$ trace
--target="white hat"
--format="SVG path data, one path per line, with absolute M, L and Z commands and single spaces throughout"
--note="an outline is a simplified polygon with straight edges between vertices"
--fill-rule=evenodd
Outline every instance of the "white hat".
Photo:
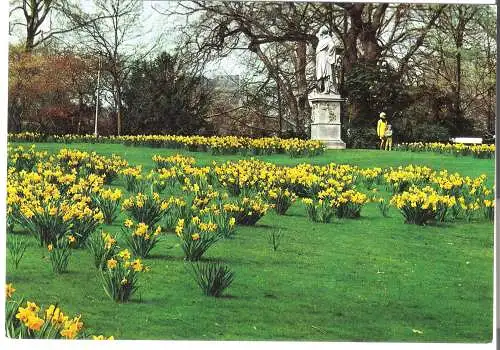
M 385 112 L 381 112 L 380 114 L 380 118 L 385 118 L 386 114 Z

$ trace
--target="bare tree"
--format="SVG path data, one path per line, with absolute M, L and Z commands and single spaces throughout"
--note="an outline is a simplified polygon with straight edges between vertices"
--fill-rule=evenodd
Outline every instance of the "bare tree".
M 60 35 L 69 33 L 83 26 L 91 23 L 102 18 L 89 16 L 86 20 L 78 23 L 68 23 L 67 18 L 80 11 L 78 3 L 70 0 L 10 0 L 9 23 L 9 33 L 13 33 L 17 27 L 22 27 L 25 31 L 24 48 L 26 52 L 31 52 L 37 47 Z
M 376 65 L 389 58 L 398 67 L 401 76 L 408 71 L 411 59 L 422 45 L 428 32 L 433 28 L 445 6 L 418 6 L 403 4 L 392 6 L 387 4 L 341 3 L 296 3 L 216 2 L 196 0 L 189 2 L 182 2 L 177 10 L 168 10 L 168 14 L 183 15 L 191 19 L 191 24 L 185 27 L 185 47 L 207 60 L 213 57 L 224 56 L 235 50 L 246 49 L 252 52 L 263 64 L 274 81 L 290 112 L 296 133 L 302 133 L 309 117 L 309 107 L 307 103 L 307 95 L 311 90 L 314 80 L 310 64 L 314 58 L 309 47 L 314 47 L 317 41 L 315 34 L 321 25 L 326 23 L 344 47 L 341 81 L 359 63 Z M 423 21 L 413 20 L 414 15 L 424 13 L 432 13 Z M 352 117 L 357 118 L 359 108 L 352 108 Z M 274 58 L 279 53 L 279 60 Z
M 103 71 L 109 75 L 110 87 L 116 118 L 116 129 L 117 135 L 121 135 L 122 121 L 124 117 L 123 94 L 124 84 L 130 71 L 132 60 L 143 58 L 149 54 L 158 42 L 154 40 L 152 44 L 146 47 L 137 41 L 146 34 L 141 31 L 141 24 L 142 2 L 138 0 L 94 0 L 95 11 L 91 13 L 80 12 L 71 14 L 71 20 L 74 25 L 79 27 L 79 45 L 84 46 L 84 50 L 92 52 L 97 56 L 101 58 Z M 101 18 L 92 22 L 90 18 Z

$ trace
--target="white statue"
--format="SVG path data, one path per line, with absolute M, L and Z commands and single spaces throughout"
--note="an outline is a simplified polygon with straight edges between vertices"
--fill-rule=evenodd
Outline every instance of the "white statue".
M 332 65 L 336 64 L 336 58 L 335 45 L 333 39 L 329 34 L 327 26 L 322 26 L 316 35 L 319 39 L 316 51 L 316 67 L 317 89 L 320 93 L 328 94 L 331 93 L 338 93 L 336 86 L 336 80 L 335 73 L 332 69 Z

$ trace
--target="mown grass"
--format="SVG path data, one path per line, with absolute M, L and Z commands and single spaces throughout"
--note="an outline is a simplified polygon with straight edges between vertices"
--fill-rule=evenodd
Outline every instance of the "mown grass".
M 355 341 L 468 342 L 490 342 L 492 337 L 493 275 L 493 225 L 484 221 L 448 223 L 423 227 L 403 224 L 403 219 L 396 209 L 391 207 L 388 218 L 382 217 L 375 204 L 367 204 L 359 220 L 336 220 L 329 224 L 318 224 L 310 222 L 301 203 L 295 203 L 284 218 L 269 212 L 255 227 L 239 227 L 235 237 L 218 243 L 206 253 L 205 260 L 223 261 L 235 271 L 235 280 L 222 299 L 204 296 L 186 268 L 176 236 L 170 235 L 153 250 L 146 263 L 152 267 L 152 271 L 141 276 L 141 289 L 129 303 L 117 304 L 107 298 L 88 252 L 84 249 L 75 251 L 71 259 L 68 273 L 61 275 L 52 274 L 46 251 L 38 246 L 33 238 L 25 235 L 31 244 L 17 271 L 9 262 L 7 266 L 7 280 L 13 283 L 18 294 L 45 305 L 57 302 L 68 314 L 80 313 L 89 333 L 112 335 L 119 339 L 286 340 Z M 493 183 L 494 161 L 421 153 L 346 150 L 331 151 L 312 159 L 294 159 L 280 155 L 257 158 L 288 165 L 304 162 L 323 164 L 330 162 L 355 164 L 362 167 L 405 165 L 411 163 L 459 172 L 464 175 L 475 176 L 485 173 Z M 116 145 L 71 144 L 37 144 L 37 148 L 54 151 L 63 146 L 106 154 L 117 153 L 133 164 L 141 164 L 147 169 L 152 168 L 151 155 L 183 153 L 194 156 L 200 164 L 239 158 L 242 156 L 212 156 L 208 154 Z M 268 241 L 268 234 L 279 229 L 285 234 L 276 253 Z M 119 233 L 123 215 L 111 226 L 104 226 L 104 230 Z M 15 235 L 23 235 L 18 226 Z

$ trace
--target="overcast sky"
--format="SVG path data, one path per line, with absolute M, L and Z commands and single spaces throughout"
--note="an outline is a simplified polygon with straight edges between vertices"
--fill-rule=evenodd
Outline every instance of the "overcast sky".
M 185 23 L 187 19 L 183 16 L 167 16 L 158 12 L 166 8 L 177 6 L 178 2 L 174 1 L 157 1 L 145 0 L 143 3 L 143 9 L 140 22 L 141 23 L 140 34 L 137 38 L 128 43 L 128 49 L 133 50 L 138 47 L 155 40 L 161 35 L 163 36 L 161 50 L 172 51 L 176 46 L 179 39 L 179 33 L 176 27 Z M 244 70 L 243 66 L 238 64 L 240 52 L 220 60 L 211 64 L 207 68 L 206 75 L 210 76 L 230 74 L 242 74 Z M 18 25 L 8 38 L 11 43 L 22 42 L 25 37 L 24 28 Z M 79 0 L 81 8 L 85 11 L 93 12 L 93 0 Z M 10 18 L 10 22 L 14 22 L 17 18 L 21 19 L 22 14 L 19 10 L 14 18 Z M 44 25 L 45 30 L 49 30 L 49 20 Z

